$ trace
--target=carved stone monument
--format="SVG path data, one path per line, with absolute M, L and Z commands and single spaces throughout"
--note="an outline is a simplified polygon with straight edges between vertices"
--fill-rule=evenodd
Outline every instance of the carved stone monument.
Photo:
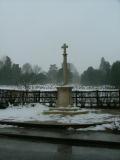
M 63 70 L 64 84 L 62 86 L 58 87 L 57 88 L 57 94 L 58 92 L 57 99 L 57 103 L 56 107 L 71 107 L 73 103 L 72 100 L 72 87 L 68 85 L 68 75 L 67 60 L 67 54 L 66 50 L 68 47 L 65 43 L 62 47 L 63 51 Z
M 61 47 L 63 50 L 63 73 L 64 81 L 64 85 L 67 85 L 68 83 L 68 74 L 67 61 L 67 54 L 66 49 L 69 47 L 65 44 Z

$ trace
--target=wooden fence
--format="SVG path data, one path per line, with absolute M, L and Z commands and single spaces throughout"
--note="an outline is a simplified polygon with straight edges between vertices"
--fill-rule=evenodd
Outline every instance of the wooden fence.
M 101 91 L 95 90 L 97 91 L 73 91 L 72 95 L 73 99 L 73 105 L 79 107 L 103 108 L 120 108 L 120 90 L 106 91 Z M 27 91 L 11 90 L 7 90 L 1 89 L 0 92 L 0 108 L 3 106 L 7 106 L 10 104 L 16 105 L 20 104 L 31 103 L 38 103 L 45 104 L 49 106 L 54 106 L 56 105 L 57 97 L 57 91 Z
M 81 107 L 90 107 L 97 108 L 95 107 L 100 108 L 98 107 L 103 108 L 107 108 L 118 107 L 116 108 L 120 107 L 120 90 L 108 91 L 101 91 L 95 90 L 97 91 L 74 91 L 73 94 L 73 102 L 76 106 Z

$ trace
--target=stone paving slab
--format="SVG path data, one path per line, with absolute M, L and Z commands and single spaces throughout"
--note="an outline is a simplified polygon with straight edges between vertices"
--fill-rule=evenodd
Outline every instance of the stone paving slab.
M 21 122 L 15 121 L 9 121 L 3 120 L 5 121 L 0 121 L 0 124 L 3 125 L 11 125 L 21 127 L 26 127 L 33 128 L 31 127 L 38 128 L 45 128 L 54 129 L 52 128 L 57 129 L 67 129 L 71 127 L 75 129 L 85 128 L 89 127 L 94 126 L 105 124 L 110 124 L 111 122 L 106 121 L 102 122 L 92 123 L 85 123 L 81 124 L 75 123 L 63 123 L 52 121 L 48 121 L 42 122 L 38 121 L 40 122 L 34 121 Z
M 0 130 L 0 134 L 6 133 L 7 134 L 12 134 L 25 135 L 39 137 L 46 137 L 59 138 L 72 139 L 76 139 L 81 140 L 79 139 L 86 140 L 90 140 L 101 141 L 112 142 L 116 142 L 120 143 L 120 134 L 106 133 L 108 132 L 98 131 L 100 132 L 96 131 L 81 131 L 77 132 L 74 130 L 62 130 L 58 129 L 56 130 L 50 129 L 52 130 L 48 129 L 42 129 L 30 128 L 26 128 L 10 127 L 8 128 L 1 128 Z

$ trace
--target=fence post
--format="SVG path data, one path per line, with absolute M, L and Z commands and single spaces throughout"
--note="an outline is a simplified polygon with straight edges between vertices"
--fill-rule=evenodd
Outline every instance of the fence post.
M 96 90 L 96 95 L 97 107 L 99 107 L 99 96 L 98 92 L 100 91 Z
M 119 108 L 120 106 L 120 88 L 119 90 Z
M 41 95 L 39 90 L 38 97 L 38 103 L 40 103 L 40 97 Z
M 76 108 L 78 106 L 77 101 L 77 90 L 76 92 L 75 98 Z

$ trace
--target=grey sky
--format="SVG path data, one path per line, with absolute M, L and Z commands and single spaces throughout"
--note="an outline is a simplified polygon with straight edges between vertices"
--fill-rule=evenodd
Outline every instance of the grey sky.
M 3 54 L 10 56 L 14 62 L 22 64 L 26 62 L 29 62 L 33 64 L 38 64 L 45 70 L 47 70 L 50 64 L 56 63 L 60 66 L 62 59 L 62 53 L 61 46 L 65 41 L 69 46 L 68 52 L 69 54 L 68 61 L 74 63 L 80 73 L 89 66 L 99 67 L 98 66 L 101 57 L 104 56 L 108 61 L 112 62 L 116 60 L 120 60 L 120 0 L 0 0 L 0 56 L 5 55 Z

